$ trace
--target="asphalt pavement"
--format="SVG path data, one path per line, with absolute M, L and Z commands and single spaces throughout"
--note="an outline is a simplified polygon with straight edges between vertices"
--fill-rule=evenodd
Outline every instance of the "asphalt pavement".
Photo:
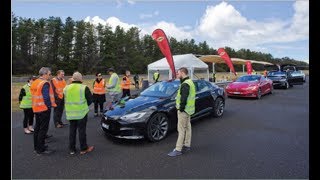
M 275 89 L 273 94 L 263 96 L 260 100 L 251 99 L 227 98 L 225 112 L 222 118 L 207 117 L 192 123 L 192 144 L 191 151 L 178 157 L 170 157 L 166 155 L 175 147 L 177 132 L 170 133 L 168 137 L 160 142 L 152 143 L 145 140 L 118 140 L 106 136 L 100 127 L 100 118 L 93 116 L 93 104 L 89 113 L 87 128 L 87 143 L 95 146 L 94 151 L 84 155 L 69 155 L 68 146 L 69 126 L 59 129 L 55 128 L 51 118 L 49 132 L 52 136 L 49 147 L 56 150 L 55 154 L 45 155 L 38 155 L 33 152 L 33 136 L 24 134 L 22 125 L 23 111 L 12 113 L 12 179 L 115 179 L 119 178 L 124 179 L 132 178 L 137 179 L 149 178 L 154 179 L 187 179 L 240 179 L 309 179 L 309 85 L 308 81 L 303 85 L 297 85 L 288 89 Z M 77 149 L 79 144 L 77 138 Z M 63 121 L 66 121 L 63 115 Z

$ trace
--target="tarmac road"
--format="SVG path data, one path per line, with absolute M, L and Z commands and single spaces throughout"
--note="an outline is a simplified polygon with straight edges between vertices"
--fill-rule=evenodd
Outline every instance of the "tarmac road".
M 12 179 L 98 179 L 119 178 L 123 179 L 132 178 L 138 179 L 147 178 L 170 178 L 225 179 L 229 178 L 254 179 L 309 179 L 309 81 L 303 85 L 298 85 L 288 89 L 275 89 L 274 94 L 263 96 L 260 100 L 244 99 L 233 99 L 227 98 L 224 117 L 218 118 L 205 118 L 192 123 L 192 150 L 186 154 L 176 157 L 170 157 L 166 154 L 174 148 L 177 137 L 177 132 L 170 133 L 168 137 L 159 143 L 151 143 L 145 140 L 116 140 L 105 136 L 100 127 L 100 118 L 94 118 L 92 109 L 89 113 L 89 118 L 87 126 L 87 140 L 89 145 L 95 145 L 95 150 L 89 154 L 72 156 L 68 154 L 68 127 L 55 129 L 51 118 L 49 133 L 54 136 L 48 145 L 57 151 L 52 155 L 36 155 L 33 151 L 33 135 L 24 135 L 22 125 L 23 112 L 12 113 Z

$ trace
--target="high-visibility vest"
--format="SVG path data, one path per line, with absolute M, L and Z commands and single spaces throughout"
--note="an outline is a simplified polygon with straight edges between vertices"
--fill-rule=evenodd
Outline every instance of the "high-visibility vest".
M 64 79 L 60 80 L 59 79 L 55 77 L 55 78 L 52 79 L 52 82 L 55 87 L 55 92 L 59 95 L 57 96 L 61 99 L 63 99 L 63 90 L 66 85 L 66 81 Z
M 26 95 L 24 96 L 23 97 L 20 103 L 20 106 L 18 106 L 22 109 L 32 108 L 32 98 L 31 100 L 32 95 L 31 97 L 30 86 L 27 84 L 26 83 L 23 87 L 23 88 L 25 91 Z
M 96 81 L 94 81 L 93 89 L 93 93 L 95 94 L 99 94 L 101 95 L 106 93 L 105 86 L 105 82 L 103 78 L 99 83 Z
M 48 110 L 47 105 L 46 107 L 42 93 L 43 84 L 44 85 L 47 81 L 49 84 L 49 95 L 52 107 L 56 107 L 54 95 L 52 88 L 49 82 L 46 80 L 39 78 L 38 77 L 31 85 L 30 90 L 32 97 L 32 106 L 33 112 L 37 113 L 38 112 L 42 112 Z
M 124 89 L 130 89 L 131 82 L 129 77 L 126 76 L 122 77 L 126 79 L 127 80 L 122 80 L 121 84 L 121 88 Z
M 67 120 L 78 120 L 83 119 L 88 112 L 89 112 L 89 108 L 87 104 L 87 100 L 85 96 L 85 93 L 86 85 L 76 83 L 72 83 L 72 84 L 66 86 L 64 90 L 65 103 L 66 117 Z
M 113 84 L 113 79 L 115 78 L 119 79 L 117 81 L 117 83 L 114 88 L 109 89 L 109 92 L 115 92 L 120 93 L 121 91 L 120 84 L 120 80 L 117 74 L 115 73 L 113 73 L 110 78 L 109 80 L 109 84 Z
M 180 107 L 181 94 L 180 93 L 181 86 L 183 83 L 187 83 L 188 84 L 190 88 L 189 89 L 189 94 L 188 96 L 186 105 L 184 110 L 187 114 L 191 115 L 194 114 L 195 110 L 195 97 L 196 93 L 195 86 L 192 80 L 190 79 L 188 79 L 184 81 L 179 87 L 176 99 L 176 107 L 178 111 Z
M 156 82 L 159 78 L 159 73 L 157 72 L 155 72 L 153 76 L 153 78 Z

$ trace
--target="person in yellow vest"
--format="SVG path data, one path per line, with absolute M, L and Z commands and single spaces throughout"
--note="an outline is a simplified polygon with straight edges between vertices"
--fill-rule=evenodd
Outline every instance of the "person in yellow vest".
M 122 97 L 120 98 L 123 98 L 127 96 L 131 97 L 129 96 L 131 95 L 130 93 L 130 85 L 134 85 L 135 84 L 131 83 L 130 76 L 130 71 L 128 70 L 126 70 L 125 75 L 122 79 L 121 84 L 122 93 Z
M 103 106 L 105 101 L 106 101 L 105 95 L 106 93 L 106 89 L 105 91 L 106 84 L 105 79 L 102 78 L 102 74 L 100 73 L 96 73 L 96 78 L 94 82 L 93 83 L 93 93 L 94 111 L 94 116 L 96 117 L 100 115 L 102 115 L 104 106 Z M 98 112 L 98 107 L 99 105 L 100 113 L 98 113 Z
M 195 96 L 196 92 L 194 83 L 193 82 L 188 76 L 188 72 L 187 68 L 183 67 L 177 71 L 177 78 L 179 78 L 181 84 L 178 90 L 176 98 L 176 103 L 178 122 L 177 126 L 178 134 L 178 138 L 177 140 L 175 149 L 169 153 L 167 154 L 172 157 L 180 155 L 190 150 L 191 144 L 191 122 L 190 124 L 191 115 L 194 114 L 195 110 Z
M 64 125 L 68 125 L 64 123 L 63 123 L 61 119 L 62 119 L 63 109 L 64 111 L 64 105 L 63 90 L 66 85 L 66 82 L 64 78 L 64 74 L 65 74 L 63 70 L 58 70 L 57 72 L 57 76 L 53 78 L 52 78 L 51 82 L 54 94 L 55 100 L 57 107 L 54 108 L 53 116 L 54 124 L 56 128 L 62 128 Z
M 110 76 L 109 81 L 107 87 L 108 92 L 111 98 L 111 103 L 117 103 L 119 101 L 121 93 L 120 80 L 119 76 L 117 74 L 113 68 L 109 68 L 108 71 L 108 72 Z
M 51 74 L 51 70 L 47 67 L 42 67 L 39 71 L 39 78 L 34 81 L 31 85 L 30 90 L 32 97 L 32 109 L 34 113 L 36 118 L 36 122 L 34 130 L 34 149 L 37 154 L 50 154 L 54 152 L 54 150 L 50 150 L 45 144 L 45 140 L 49 127 L 50 116 L 52 107 L 56 107 L 54 95 L 52 87 L 50 82 Z
M 70 122 L 69 133 L 69 145 L 70 155 L 74 155 L 76 152 L 76 141 L 77 129 L 79 133 L 80 149 L 80 154 L 82 155 L 92 151 L 94 148 L 94 146 L 88 146 L 86 136 L 86 126 L 88 117 L 89 107 L 92 102 L 92 95 L 90 90 L 87 86 L 82 84 L 82 74 L 78 72 L 74 72 L 72 78 L 73 78 L 73 82 L 65 87 L 63 92 L 65 100 L 66 118 Z
M 155 82 L 156 84 L 159 80 L 160 76 L 159 70 L 157 70 L 153 75 L 154 84 Z
M 30 87 L 33 81 L 37 79 L 37 77 L 36 76 L 32 76 L 28 79 L 28 83 L 23 86 L 20 91 L 19 98 L 19 107 L 24 110 L 24 115 L 23 126 L 25 134 L 32 134 L 34 131 L 33 126 L 34 118 L 34 114 L 32 108 L 32 102 L 30 90 Z
M 253 68 L 252 71 L 252 75 L 256 75 L 257 73 Z

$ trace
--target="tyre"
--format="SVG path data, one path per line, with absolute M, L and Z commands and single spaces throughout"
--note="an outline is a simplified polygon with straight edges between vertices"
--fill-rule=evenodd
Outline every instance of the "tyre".
M 273 89 L 274 91 L 273 86 L 272 84 L 270 87 L 270 92 L 268 93 L 273 94 Z
M 220 117 L 222 116 L 224 112 L 224 108 L 225 106 L 224 102 L 222 98 L 218 97 L 214 102 L 213 112 L 213 116 L 216 117 Z
M 257 97 L 255 98 L 260 99 L 262 95 L 261 90 L 259 87 L 257 94 Z
M 168 117 L 163 113 L 158 113 L 154 115 L 153 115 L 148 122 L 147 127 L 147 131 L 146 135 L 148 140 L 152 142 L 160 141 L 166 137 L 168 133 L 169 127 Z

